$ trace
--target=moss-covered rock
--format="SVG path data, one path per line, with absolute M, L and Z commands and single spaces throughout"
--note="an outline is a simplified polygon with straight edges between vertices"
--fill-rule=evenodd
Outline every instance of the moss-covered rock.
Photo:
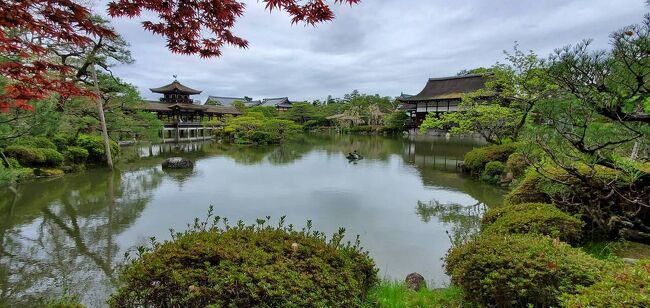
M 467 299 L 482 306 L 495 307 L 526 307 L 530 305 L 537 307 L 549 307 L 557 305 L 562 294 L 575 294 L 581 286 L 589 286 L 598 281 L 602 263 L 580 250 L 559 241 L 554 241 L 547 237 L 537 235 L 507 234 L 484 234 L 451 250 L 446 260 L 446 270 L 454 284 L 462 287 Z
M 552 204 L 532 203 L 525 203 L 523 204 L 513 205 L 490 209 L 485 215 L 482 221 L 482 228 L 485 233 L 495 233 L 508 234 L 512 233 L 527 234 L 537 234 L 549 236 L 573 244 L 579 243 L 582 237 L 582 230 L 585 224 L 579 217 L 572 216 L 567 213 L 562 211 Z

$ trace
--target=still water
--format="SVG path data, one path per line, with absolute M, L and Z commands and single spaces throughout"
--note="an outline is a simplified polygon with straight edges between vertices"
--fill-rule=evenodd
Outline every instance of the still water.
M 458 174 L 456 164 L 466 152 L 482 143 L 478 139 L 348 136 L 311 136 L 302 141 L 281 146 L 251 147 L 218 144 L 214 142 L 136 146 L 124 148 L 120 164 L 115 172 L 97 168 L 55 179 L 35 181 L 18 186 L 15 191 L 0 188 L 0 305 L 28 305 L 36 299 L 66 292 L 80 295 L 85 304 L 102 307 L 112 288 L 125 252 L 148 243 L 151 236 L 161 240 L 169 238 L 169 229 L 182 230 L 197 217 L 204 217 L 212 204 L 216 215 L 249 223 L 268 215 L 274 220 L 285 214 L 287 223 L 303 226 L 311 219 L 315 229 L 331 234 L 343 226 L 350 238 L 360 235 L 362 245 L 374 259 L 382 277 L 402 280 L 410 272 L 420 272 L 429 281 L 440 286 L 448 282 L 441 261 L 452 242 L 477 229 L 480 216 L 485 207 L 501 203 L 503 191 Z M 159 167 L 165 157 L 182 156 L 195 160 L 194 171 L 165 172 Z M 344 154 L 357 150 L 366 158 L 356 163 L 348 162 Z

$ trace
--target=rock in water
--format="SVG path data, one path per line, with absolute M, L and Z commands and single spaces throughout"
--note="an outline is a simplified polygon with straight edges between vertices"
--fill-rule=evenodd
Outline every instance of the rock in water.
M 187 159 L 180 157 L 170 157 L 172 158 L 168 158 L 162 163 L 162 167 L 166 169 L 190 169 L 194 166 L 193 162 Z
M 411 290 L 416 291 L 423 287 L 426 287 L 426 283 L 424 278 L 421 274 L 417 273 L 412 273 L 408 275 L 407 276 L 405 280 L 406 287 Z

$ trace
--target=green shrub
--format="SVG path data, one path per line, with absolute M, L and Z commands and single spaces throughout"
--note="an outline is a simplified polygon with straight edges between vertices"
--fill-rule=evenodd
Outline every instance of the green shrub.
M 104 145 L 102 137 L 97 135 L 80 135 L 76 142 L 77 146 L 81 147 L 88 151 L 88 160 L 95 162 L 104 162 L 106 161 Z M 114 157 L 118 155 L 120 150 L 119 145 L 115 142 L 111 140 L 110 142 L 111 154 Z
M 516 178 L 522 175 L 525 171 L 528 166 L 528 162 L 523 154 L 519 153 L 512 153 L 508 158 L 506 162 L 506 172 L 511 173 L 515 179 Z
M 514 234 L 509 235 L 493 234 L 484 234 L 451 250 L 446 259 L 446 270 L 454 284 L 462 287 L 467 299 L 483 306 L 506 307 L 525 307 L 530 304 L 536 307 L 547 307 L 557 305 L 559 296 L 564 293 L 575 294 L 579 286 L 589 286 L 598 280 L 601 263 L 580 250 L 573 248 L 567 244 L 543 236 Z
M 303 130 L 307 131 L 320 127 L 324 127 L 329 126 L 331 125 L 331 121 L 326 119 L 327 118 L 316 118 L 318 119 L 314 119 L 306 121 L 303 125 Z
M 447 308 L 458 307 L 471 307 L 464 301 L 462 289 L 458 287 L 452 286 L 445 288 L 432 290 L 425 288 L 421 288 L 417 291 L 409 290 L 403 282 L 395 281 L 381 281 L 378 286 L 372 289 L 368 297 L 368 301 L 369 307 L 443 307 Z
M 504 205 L 511 205 L 523 203 L 547 203 L 551 202 L 550 196 L 544 192 L 543 187 L 545 184 L 546 179 L 534 170 L 530 169 L 525 175 L 518 185 L 511 190 L 504 198 Z
M 372 126 L 366 125 L 359 125 L 361 126 L 356 126 L 350 127 L 349 132 L 354 133 L 371 133 L 375 131 L 375 130 Z
M 89 155 L 89 153 L 86 149 L 76 146 L 70 146 L 66 148 L 65 155 L 66 160 L 73 163 L 77 164 L 85 162 Z
M 45 157 L 45 160 L 44 165 L 46 166 L 50 166 L 54 167 L 59 166 L 63 163 L 64 157 L 62 154 L 57 151 L 53 149 L 47 148 L 43 148 L 45 149 L 39 149 L 44 153 Z
M 561 306 L 574 308 L 589 307 L 650 307 L 650 260 L 643 260 L 632 266 L 626 266 L 620 269 L 612 271 L 604 276 L 602 280 L 588 287 L 580 288 L 577 294 L 565 294 L 561 299 Z
M 73 144 L 75 140 L 74 141 L 74 136 L 70 134 L 60 133 L 58 133 L 53 136 L 52 141 L 56 146 L 57 150 L 61 152 L 66 151 L 67 147 Z
M 266 226 L 264 220 L 258 220 L 257 226 L 245 226 L 240 222 L 237 226 L 224 228 L 210 227 L 197 222 L 192 230 L 172 235 L 172 240 L 158 244 L 125 267 L 119 278 L 121 284 L 110 300 L 110 305 L 116 307 L 132 307 L 145 303 L 153 307 L 204 307 L 210 305 L 217 307 L 250 307 L 254 306 L 273 307 L 328 307 L 332 306 L 351 307 L 363 305 L 368 292 L 377 282 L 377 272 L 370 257 L 356 245 L 342 245 L 343 229 L 327 243 L 322 233 L 309 231 L 310 222 L 307 229 L 300 232 L 284 227 L 281 219 L 279 227 Z
M 514 233 L 526 234 L 527 233 L 545 235 L 555 238 L 559 238 L 563 241 L 574 244 L 579 242 L 582 236 L 582 230 L 585 223 L 578 218 L 562 211 L 552 204 L 532 203 L 525 203 L 523 204 L 513 205 L 490 209 L 485 215 L 482 221 L 483 231 L 487 233 L 499 233 L 503 234 Z
M 493 183 L 498 183 L 505 169 L 504 163 L 497 161 L 491 161 L 486 164 L 484 169 L 481 175 L 481 179 L 488 182 Z
M 12 144 L 35 148 L 44 149 L 51 149 L 55 150 L 57 149 L 56 145 L 45 136 L 29 136 L 25 137 L 21 137 Z
M 19 145 L 8 146 L 5 150 L 5 153 L 7 156 L 15 158 L 22 166 L 39 166 L 45 163 L 47 158 L 45 154 L 42 149 Z
M 261 131 L 255 131 L 250 135 L 248 139 L 253 142 L 260 144 L 267 144 L 274 143 L 275 141 L 273 137 L 269 132 Z
M 509 144 L 496 145 L 492 145 L 484 147 L 476 148 L 466 153 L 464 157 L 464 167 L 471 173 L 475 175 L 480 175 L 482 172 L 486 164 L 491 161 L 496 161 L 505 162 L 508 158 L 516 149 L 517 145 L 514 143 L 507 143 Z

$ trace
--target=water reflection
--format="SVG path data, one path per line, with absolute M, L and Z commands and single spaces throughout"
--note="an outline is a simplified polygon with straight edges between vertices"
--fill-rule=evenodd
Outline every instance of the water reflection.
M 287 215 L 287 222 L 298 226 L 312 218 L 315 228 L 330 234 L 344 226 L 350 235 L 360 234 L 362 242 L 376 261 L 382 274 L 399 279 L 409 272 L 418 271 L 431 280 L 446 281 L 439 260 L 450 246 L 446 231 L 456 238 L 476 228 L 482 205 L 490 206 L 501 202 L 502 191 L 457 174 L 455 164 L 468 150 L 481 143 L 472 139 L 420 139 L 339 135 L 335 136 L 312 136 L 296 143 L 277 146 L 255 147 L 205 142 L 180 144 L 142 145 L 124 148 L 118 169 L 113 174 L 101 168 L 57 179 L 33 182 L 17 187 L 15 193 L 8 189 L 0 190 L 0 306 L 28 305 L 38 298 L 61 293 L 66 288 L 82 295 L 83 302 L 92 306 L 101 306 L 110 292 L 123 252 L 145 242 L 151 235 L 164 240 L 170 227 L 179 230 L 196 217 L 202 217 L 210 204 L 215 205 L 216 214 L 251 223 L 258 217 Z M 164 171 L 159 167 L 164 159 L 172 156 L 182 156 L 197 162 L 193 171 Z M 344 154 L 358 150 L 366 158 L 355 165 L 348 163 Z M 417 203 L 417 214 L 412 210 Z

